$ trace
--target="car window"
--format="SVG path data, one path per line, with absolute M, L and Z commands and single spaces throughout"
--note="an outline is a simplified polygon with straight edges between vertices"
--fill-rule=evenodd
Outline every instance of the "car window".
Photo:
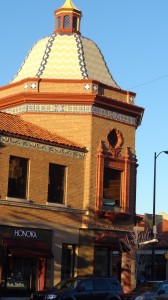
M 167 294 L 168 290 L 168 283 L 162 285 L 162 288 Z
M 112 278 L 109 278 L 108 281 L 112 289 L 117 290 L 122 290 L 122 289 L 121 285 L 119 281 Z
M 96 278 L 94 282 L 94 286 L 95 290 L 105 290 L 109 289 L 108 284 L 105 279 L 100 278 Z
M 58 290 L 66 288 L 75 288 L 78 284 L 80 281 L 81 280 L 75 279 L 72 279 L 68 280 L 63 280 L 59 282 L 55 287 L 54 285 L 54 289 L 58 289 Z
M 85 288 L 83 289 L 87 291 L 92 291 L 93 289 L 93 280 L 91 279 L 87 279 L 85 280 L 81 280 L 80 285 L 79 283 L 79 287 Z

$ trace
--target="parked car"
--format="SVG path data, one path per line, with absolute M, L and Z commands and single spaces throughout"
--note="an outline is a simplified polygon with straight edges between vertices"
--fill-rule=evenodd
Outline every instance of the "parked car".
M 157 284 L 156 285 L 154 288 L 149 291 L 145 292 L 134 299 L 139 300 L 156 300 L 156 298 L 162 295 L 162 296 L 167 294 L 168 296 L 168 280 L 164 280 L 166 281 L 163 281 Z
M 140 284 L 134 289 L 130 292 L 129 293 L 123 294 L 122 298 L 125 300 L 132 300 L 137 299 L 141 300 L 150 299 L 146 297 L 148 296 L 147 295 L 154 292 L 158 290 L 160 285 L 161 285 L 162 281 L 144 281 L 144 282 Z
M 156 296 L 155 300 L 168 300 L 168 293 L 167 292 L 162 294 L 161 294 L 157 296 Z
M 48 290 L 44 291 L 37 291 L 32 294 L 30 300 L 41 300 L 54 299 L 61 300 L 59 299 L 70 300 L 86 300 L 84 299 L 91 300 L 89 299 L 96 300 L 100 299 L 103 300 L 120 300 L 123 293 L 122 287 L 120 283 L 117 279 L 110 277 L 104 277 L 89 276 L 85 277 L 78 277 L 62 281 L 52 288 Z

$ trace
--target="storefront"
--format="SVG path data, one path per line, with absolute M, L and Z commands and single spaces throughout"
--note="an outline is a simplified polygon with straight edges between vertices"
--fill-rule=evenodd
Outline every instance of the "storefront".
M 31 228 L 0 226 L 0 269 L 1 291 L 2 295 L 22 296 L 29 296 L 31 292 L 38 289 L 42 289 L 45 287 L 50 286 L 51 270 L 51 259 L 53 258 L 52 251 L 52 230 L 47 230 Z

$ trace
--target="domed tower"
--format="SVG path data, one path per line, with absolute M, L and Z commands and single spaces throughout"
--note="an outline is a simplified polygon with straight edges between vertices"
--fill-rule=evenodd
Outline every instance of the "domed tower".
M 35 44 L 28 54 L 20 69 L 11 83 L 14 83 L 27 78 L 52 79 L 57 80 L 86 80 L 86 82 L 93 79 L 101 82 L 107 85 L 118 88 L 118 86 L 112 77 L 100 50 L 94 42 L 81 36 L 80 29 L 80 24 L 82 13 L 73 4 L 71 0 L 67 0 L 61 8 L 55 11 L 55 28 L 53 34 L 50 36 L 40 40 Z M 80 91 L 80 93 L 91 89 L 86 83 L 84 91 Z M 28 89 L 27 84 L 24 89 Z M 63 91 L 65 94 L 65 90 L 63 86 Z M 96 85 L 92 88 L 95 89 Z M 35 90 L 35 86 L 33 85 Z
M 71 33 L 80 33 L 80 27 L 81 11 L 77 9 L 74 5 L 71 0 L 67 0 L 63 6 L 62 7 L 62 8 L 55 11 L 56 20 L 55 33 L 62 33 L 66 34 Z
M 108 68 L 100 49 L 93 41 L 82 36 L 80 32 L 81 11 L 75 7 L 71 0 L 66 0 L 62 7 L 55 11 L 55 27 L 51 35 L 38 41 L 32 48 L 25 59 L 20 69 L 10 84 L 0 89 L 0 109 L 5 112 L 15 114 L 20 114 L 23 119 L 78 143 L 86 147 L 87 151 L 85 166 L 85 179 L 80 183 L 85 185 L 83 200 L 83 208 L 95 213 L 96 217 L 102 216 L 111 222 L 116 214 L 123 213 L 133 225 L 133 216 L 135 212 L 136 172 L 137 164 L 135 153 L 135 136 L 136 128 L 140 125 L 144 109 L 134 104 L 135 93 L 121 89 L 115 81 Z

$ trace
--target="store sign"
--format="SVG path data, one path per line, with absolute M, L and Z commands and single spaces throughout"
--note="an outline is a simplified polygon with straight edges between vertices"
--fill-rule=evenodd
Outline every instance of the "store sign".
M 15 229 L 14 234 L 15 237 L 21 237 L 35 239 L 37 238 L 37 233 L 33 230 L 27 230 L 19 229 Z

